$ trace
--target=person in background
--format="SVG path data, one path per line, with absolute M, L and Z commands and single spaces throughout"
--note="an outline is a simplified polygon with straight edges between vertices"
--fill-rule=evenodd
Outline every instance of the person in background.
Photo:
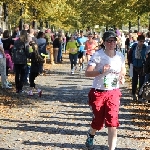
M 91 32 L 91 28 L 89 27 L 87 27 L 86 32 L 87 37 Z
M 137 38 L 138 37 L 134 35 L 132 38 L 132 42 L 130 44 L 130 50 L 132 46 L 132 45 L 136 43 L 138 43 Z
M 54 62 L 55 64 L 60 63 L 58 60 L 58 52 L 59 50 L 62 46 L 62 36 L 60 35 L 56 35 L 56 36 L 53 42 L 53 50 L 54 58 Z
M 51 42 L 55 41 L 54 40 L 54 34 L 49 28 L 51 37 Z
M 92 39 L 93 37 L 92 33 L 89 33 L 88 35 L 88 39 L 85 43 L 85 48 L 84 48 L 86 51 L 87 63 L 89 61 L 91 56 L 95 53 L 96 50 L 98 50 L 98 43 L 94 40 Z
M 44 33 L 40 31 L 38 34 L 37 39 L 37 41 L 39 53 L 41 56 L 41 53 L 46 54 L 46 43 L 45 34 Z
M 50 50 L 47 49 L 50 49 L 51 46 L 53 41 L 51 31 L 52 30 L 48 29 L 46 30 L 45 31 L 46 46 L 46 51 L 48 54 L 48 58 L 50 61 Z
M 83 31 L 80 31 L 80 35 L 77 39 L 77 41 L 79 45 L 79 55 L 78 53 L 79 65 L 81 71 L 84 67 L 84 64 L 86 53 L 85 49 L 84 51 L 86 40 L 87 42 L 87 38 L 83 35 Z
M 121 36 L 121 32 L 120 32 L 119 28 L 115 28 L 115 32 L 118 38 L 119 37 Z
M 130 55 L 129 57 L 131 48 L 135 43 L 138 43 L 137 38 L 137 36 L 133 36 L 132 38 L 132 42 L 130 42 L 130 47 L 128 51 L 127 58 L 129 69 L 130 67 Z
M 27 32 L 26 30 L 22 30 L 20 33 L 19 39 L 18 39 L 14 42 L 14 46 L 12 50 L 12 56 L 14 64 L 15 72 L 15 81 L 16 89 L 16 93 L 21 93 L 23 92 L 23 88 L 22 90 L 24 83 L 24 78 L 27 65 L 27 59 L 29 55 L 29 46 L 28 41 Z
M 70 35 L 69 32 L 66 32 L 65 36 L 66 40 L 65 51 L 66 54 L 66 49 L 67 43 L 68 43 L 70 39 Z
M 119 51 L 121 51 L 121 36 L 117 36 L 116 46 L 116 50 Z
M 144 64 L 145 81 L 144 82 L 146 83 L 147 82 L 150 83 L 150 45 L 147 46 L 147 51 L 146 51 L 146 60 L 145 60 L 145 64 Z M 141 94 L 143 93 L 143 86 L 142 86 L 142 89 L 140 89 Z M 148 100 L 148 103 L 150 103 L 150 100 Z M 142 91 L 141 91 L 142 90 Z
M 38 36 L 39 30 L 38 29 L 34 29 L 34 37 L 37 38 Z
M 145 76 L 143 70 L 144 72 L 144 65 L 146 58 L 146 54 L 147 48 L 145 44 L 144 45 L 145 40 L 145 36 L 143 35 L 139 35 L 137 39 L 138 41 L 138 43 L 134 43 L 131 48 L 129 52 L 129 61 L 128 59 L 129 64 L 133 64 L 133 69 L 132 86 L 132 92 L 133 100 L 138 100 L 139 102 L 142 101 L 142 95 L 139 95 L 139 91 L 143 84 L 144 84 Z M 138 95 L 136 95 L 137 88 L 138 82 L 139 81 Z
M 125 80 L 124 78 L 126 73 L 125 62 L 124 56 L 120 52 L 116 51 L 115 50 L 117 37 L 115 33 L 112 31 L 106 31 L 103 35 L 103 42 L 105 46 L 105 49 L 100 50 L 96 51 L 90 59 L 88 63 L 87 70 L 86 68 L 85 75 L 87 77 L 94 77 L 94 79 L 92 87 L 88 95 L 89 99 L 89 104 L 93 112 L 93 118 L 86 142 L 85 144 L 88 149 L 92 149 L 93 147 L 93 141 L 97 130 L 101 130 L 103 128 L 104 124 L 108 129 L 108 142 L 109 150 L 115 150 L 117 139 L 117 128 L 119 125 L 118 117 L 120 101 L 121 93 L 119 87 L 119 83 L 123 84 Z
M 33 29 L 29 29 L 28 40 L 28 42 L 33 41 L 36 43 L 37 43 L 37 38 L 35 36 L 35 30 Z
M 126 39 L 125 44 L 125 48 L 127 51 L 127 55 L 130 49 L 132 47 L 130 46 L 133 41 L 132 34 L 133 33 L 129 33 L 128 37 Z
M 27 61 L 27 65 L 24 78 L 24 85 L 29 85 L 29 78 L 30 68 L 30 63 L 31 65 L 30 60 L 28 57 Z M 34 29 L 29 29 L 28 38 L 28 43 L 32 41 L 35 41 L 33 42 L 37 43 L 37 39 L 34 35 L 35 31 Z M 30 45 L 29 47 L 29 51 L 30 51 Z M 29 53 L 30 53 L 31 52 L 29 52 Z
M 66 37 L 63 31 L 62 36 L 63 40 L 62 47 L 64 48 L 62 48 L 64 52 L 66 51 L 65 47 L 66 49 Z M 61 59 L 62 59 L 62 58 L 61 57 Z
M 143 82 L 149 82 L 150 80 L 150 46 L 147 46 L 146 55 L 146 59 L 144 65 L 145 81 Z
M 46 51 L 46 43 L 45 34 L 44 33 L 40 31 L 38 34 L 37 38 L 38 50 L 40 55 L 42 56 L 42 52 L 43 54 L 47 54 Z M 40 69 L 40 73 L 42 76 L 43 70 L 43 64 L 41 64 Z
M 57 59 L 57 63 L 62 63 L 63 59 L 62 61 L 62 52 L 64 40 L 63 34 L 60 34 L 58 35 L 60 39 L 59 43 L 60 42 L 59 48 L 58 51 Z
M 71 74 L 74 74 L 74 71 L 77 69 L 76 64 L 77 66 L 78 52 L 78 46 L 79 46 L 77 42 L 74 38 L 75 37 L 71 36 L 71 40 L 67 43 L 66 50 L 69 51 L 69 57 L 71 65 Z
M 129 31 L 129 34 L 127 38 L 126 39 L 125 43 L 125 47 L 127 51 L 127 61 L 129 58 L 129 53 L 132 46 L 137 40 L 137 33 L 132 33 L 132 31 Z M 130 65 L 129 64 L 129 66 L 130 66 Z
M 146 47 L 147 45 L 147 52 L 146 53 L 148 57 L 148 52 L 150 57 L 150 30 L 148 33 L 147 31 L 145 42 Z
M 42 94 L 42 90 L 38 88 L 35 86 L 35 81 L 34 83 L 35 78 L 39 75 L 39 70 L 41 63 L 44 63 L 44 59 L 39 55 L 38 50 L 38 45 L 32 41 L 28 44 L 32 47 L 33 52 L 30 53 L 31 65 L 29 78 L 30 86 L 30 91 L 28 93 L 29 96 L 33 96 L 33 90 L 36 89 L 38 93 L 38 95 L 40 98 Z
M 29 25 L 28 24 L 24 24 L 23 26 L 23 30 L 26 30 L 28 34 L 29 32 Z
M 150 31 L 146 33 L 145 45 L 149 46 L 150 44 Z
M 13 42 L 14 45 L 14 41 L 18 39 L 20 34 L 19 27 L 15 27 L 11 37 Z
M 125 43 L 126 39 L 124 33 L 122 31 L 120 40 L 121 42 L 121 51 L 124 56 L 125 56 L 126 51 L 125 47 Z
M 79 36 L 80 38 L 80 36 L 79 32 L 76 31 L 74 34 L 71 34 L 72 37 L 73 35 L 76 41 Z
M 51 36 L 51 32 L 50 29 L 46 29 L 48 30 L 45 30 L 45 37 L 47 45 L 52 42 Z
M 11 38 L 9 34 L 9 31 L 7 30 L 5 30 L 3 34 L 3 38 L 1 39 L 3 44 L 4 51 L 6 59 L 6 75 L 8 88 L 9 86 L 11 89 L 12 84 L 8 81 L 8 74 L 9 68 L 12 72 L 13 68 L 12 56 L 11 52 L 13 45 L 12 39 Z
M 11 87 L 9 86 L 8 86 L 6 78 L 6 60 L 4 51 L 3 47 L 3 43 L 1 42 L 1 38 L 0 41 L 0 68 L 1 80 L 1 84 L 2 88 L 6 88 L 8 89 Z
M 97 33 L 95 31 L 93 35 L 93 40 L 95 40 L 98 44 L 99 46 L 100 42 L 100 38 L 99 38 Z

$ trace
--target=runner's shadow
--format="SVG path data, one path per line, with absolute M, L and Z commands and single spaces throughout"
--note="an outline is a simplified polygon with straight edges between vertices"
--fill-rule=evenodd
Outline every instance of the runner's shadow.
M 78 144 L 64 143 L 63 142 L 59 143 L 50 143 L 36 142 L 24 141 L 23 144 L 26 145 L 35 145 L 47 147 L 59 148 L 57 147 L 62 148 L 66 148 L 75 149 L 73 148 L 78 149 L 87 150 L 87 149 L 84 144 Z M 94 145 L 93 149 L 91 150 L 108 150 L 108 147 L 103 145 Z M 125 148 L 116 148 L 116 150 L 135 150 L 137 149 Z
M 16 149 L 12 149 L 0 148 L 0 150 L 14 150 Z

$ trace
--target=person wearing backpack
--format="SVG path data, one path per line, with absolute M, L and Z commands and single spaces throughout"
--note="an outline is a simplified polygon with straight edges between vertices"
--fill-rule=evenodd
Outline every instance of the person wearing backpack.
M 129 64 L 133 64 L 133 69 L 132 86 L 132 92 L 133 100 L 137 100 L 137 96 L 136 94 L 138 82 L 139 79 L 139 87 L 138 92 L 144 83 L 145 77 L 143 69 L 144 71 L 144 65 L 146 57 L 146 53 L 147 47 L 144 43 L 145 41 L 145 36 L 143 35 L 138 35 L 138 39 L 137 37 L 138 43 L 134 43 L 131 48 L 129 52 L 129 58 L 128 60 Z M 140 101 L 142 97 L 143 96 L 138 94 L 138 100 Z
M 47 54 L 46 51 L 46 43 L 45 34 L 44 33 L 40 31 L 38 34 L 37 38 L 38 50 L 40 55 L 42 56 L 42 52 L 43 54 Z M 44 68 L 43 69 L 43 64 L 41 64 L 40 69 L 40 74 L 42 75 Z
M 44 33 L 40 31 L 38 34 L 37 39 L 37 41 L 39 53 L 41 56 L 41 53 L 46 54 L 46 43 L 45 34 Z
M 27 31 L 23 30 L 20 32 L 20 36 L 19 39 L 14 42 L 14 46 L 12 50 L 12 58 L 14 63 L 15 75 L 15 81 L 16 89 L 16 93 L 21 93 L 22 91 L 24 80 L 25 73 L 27 65 L 27 59 L 29 55 L 29 45 L 27 41 Z
M 33 96 L 33 90 L 36 89 L 37 89 L 37 91 L 40 98 L 42 94 L 42 90 L 38 88 L 35 87 L 35 83 L 34 82 L 35 78 L 39 75 L 40 71 L 39 69 L 41 64 L 45 63 L 44 62 L 44 59 L 39 55 L 38 50 L 38 45 L 32 41 L 31 43 L 30 41 L 30 45 L 32 48 L 33 52 L 29 54 L 31 55 L 29 56 L 31 60 L 31 65 L 29 77 L 30 87 L 31 88 L 29 92 L 28 91 L 28 95 Z

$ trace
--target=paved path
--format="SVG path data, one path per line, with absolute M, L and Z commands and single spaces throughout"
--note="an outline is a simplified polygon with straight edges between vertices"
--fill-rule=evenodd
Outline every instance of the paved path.
M 43 95 L 40 99 L 36 95 L 32 97 L 28 97 L 24 95 L 17 96 L 18 100 L 18 105 L 11 108 L 5 108 L 2 112 L 2 107 L 1 105 L 0 122 L 0 150 L 85 150 L 85 144 L 86 135 L 88 130 L 92 115 L 88 105 L 87 104 L 87 95 L 92 83 L 92 78 L 85 78 L 83 73 L 81 77 L 77 71 L 75 75 L 70 75 L 70 66 L 65 58 L 63 64 L 51 66 L 50 71 L 48 71 L 46 76 L 40 76 L 36 79 L 38 84 L 40 84 L 43 91 Z M 143 111 L 144 110 L 139 110 L 139 106 L 132 103 L 129 91 L 126 87 L 121 87 L 123 95 L 121 100 L 120 117 L 120 126 L 118 132 L 118 139 L 117 146 L 116 150 L 150 150 L 150 135 L 147 133 L 150 132 L 149 128 L 142 127 L 145 123 L 143 118 L 147 117 Z M 102 130 L 98 132 L 94 142 L 95 146 L 94 150 L 107 150 L 107 128 L 103 128 Z

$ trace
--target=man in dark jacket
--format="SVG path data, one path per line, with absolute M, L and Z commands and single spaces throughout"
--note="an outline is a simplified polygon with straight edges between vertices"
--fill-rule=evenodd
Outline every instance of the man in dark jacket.
M 132 90 L 133 100 L 137 100 L 136 91 L 137 91 L 138 79 L 139 81 L 139 87 L 138 91 L 139 91 L 143 84 L 145 79 L 145 76 L 143 72 L 144 68 L 144 65 L 146 57 L 146 52 L 147 48 L 145 44 L 144 45 L 145 39 L 144 35 L 139 35 L 137 39 L 138 41 L 138 43 L 133 44 L 133 45 L 130 50 L 129 54 L 129 58 L 128 62 L 131 64 L 133 64 L 133 69 L 132 86 Z M 142 97 L 143 96 L 138 94 L 138 98 L 141 99 Z

